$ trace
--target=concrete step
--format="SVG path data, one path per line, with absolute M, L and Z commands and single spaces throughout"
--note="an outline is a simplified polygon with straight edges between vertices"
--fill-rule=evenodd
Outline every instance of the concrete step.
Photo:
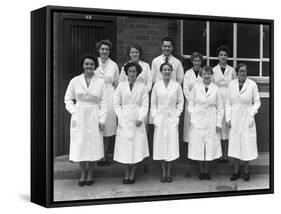
M 80 173 L 79 164 L 68 161 L 68 155 L 64 155 L 56 158 L 54 162 L 54 179 L 79 179 Z M 198 174 L 198 166 L 197 162 L 187 159 L 181 158 L 173 162 L 172 171 L 173 175 L 179 175 L 189 177 L 193 174 Z M 101 167 L 97 166 L 94 167 L 94 173 L 95 177 L 122 177 L 124 173 L 123 165 L 116 162 L 111 161 L 110 165 Z M 269 153 L 267 152 L 265 153 L 260 153 L 258 159 L 251 161 L 251 165 L 250 170 L 251 174 L 269 174 Z M 148 172 L 144 172 L 144 162 L 138 164 L 137 175 L 140 176 L 153 175 L 157 175 L 157 176 L 161 174 L 160 163 L 157 161 L 150 160 L 146 161 L 146 163 L 148 166 Z M 233 170 L 233 162 L 231 161 L 227 164 L 220 164 L 215 160 L 210 163 L 210 171 L 213 176 L 218 175 L 225 175 L 232 174 Z

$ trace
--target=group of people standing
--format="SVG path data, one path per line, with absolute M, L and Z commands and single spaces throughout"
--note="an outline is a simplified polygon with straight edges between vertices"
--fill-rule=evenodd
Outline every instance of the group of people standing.
M 79 186 L 93 185 L 93 168 L 95 160 L 99 166 L 109 165 L 108 156 L 108 146 L 114 135 L 116 135 L 114 149 L 113 160 L 123 164 L 125 169 L 124 184 L 135 184 L 136 165 L 150 155 L 149 143 L 147 135 L 149 124 L 154 124 L 152 158 L 161 162 L 162 173 L 160 177 L 161 182 L 172 182 L 171 170 L 172 162 L 179 157 L 179 119 L 185 104 L 184 119 L 183 141 L 188 142 L 188 158 L 199 162 L 199 179 L 211 179 L 208 167 L 208 162 L 218 158 L 222 162 L 227 162 L 229 157 L 234 158 L 234 172 L 230 180 L 237 180 L 240 176 L 240 161 L 244 162 L 244 181 L 250 180 L 249 168 L 249 161 L 258 157 L 256 134 L 256 129 L 254 116 L 260 107 L 260 100 L 257 86 L 255 82 L 247 78 L 247 64 L 239 64 L 235 70 L 226 63 L 229 52 L 228 46 L 221 46 L 217 50 L 219 64 L 213 68 L 209 66 L 202 66 L 203 56 L 195 51 L 191 56 L 193 67 L 185 72 L 180 61 L 172 55 L 173 47 L 173 40 L 166 36 L 161 42 L 162 54 L 153 60 L 150 68 L 149 64 L 141 60 L 142 52 L 141 46 L 137 44 L 128 47 L 129 60 L 122 68 L 120 74 L 117 64 L 108 57 L 113 46 L 109 40 L 101 40 L 97 46 L 99 57 L 88 55 L 83 56 L 80 61 L 83 73 L 71 79 L 65 94 L 65 106 L 71 115 L 70 134 L 70 161 L 79 162 L 81 171 Z

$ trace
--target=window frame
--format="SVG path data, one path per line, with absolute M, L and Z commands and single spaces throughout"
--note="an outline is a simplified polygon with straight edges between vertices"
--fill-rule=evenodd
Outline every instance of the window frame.
M 259 58 L 238 58 L 237 55 L 237 22 L 233 22 L 233 57 L 230 57 L 227 59 L 233 61 L 233 67 L 237 66 L 237 61 L 244 61 L 259 62 L 259 76 L 250 76 L 248 77 L 258 83 L 269 83 L 269 76 L 262 76 L 262 63 L 265 62 L 270 62 L 270 58 L 263 58 L 263 24 L 260 24 L 260 30 L 259 37 L 260 35 L 259 52 Z M 217 60 L 217 57 L 214 57 L 210 56 L 210 22 L 212 21 L 207 21 L 201 20 L 206 23 L 206 55 L 203 56 L 204 60 L 205 58 L 208 66 L 210 64 L 210 60 Z M 191 55 L 184 55 L 183 52 L 183 37 L 184 39 L 183 31 L 183 24 L 184 20 L 180 20 L 180 38 L 181 44 L 180 48 L 181 56 L 185 59 L 190 59 Z

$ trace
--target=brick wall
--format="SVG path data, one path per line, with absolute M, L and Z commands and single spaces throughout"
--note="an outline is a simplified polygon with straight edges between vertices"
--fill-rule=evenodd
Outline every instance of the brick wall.
M 117 55 L 116 60 L 119 67 L 120 67 L 128 60 L 127 51 L 127 47 L 137 42 L 142 46 L 143 50 L 143 55 L 142 59 L 150 64 L 155 57 L 161 54 L 161 41 L 163 37 L 168 36 L 172 37 L 175 42 L 174 53 L 176 57 L 180 57 L 180 21 L 176 20 L 168 19 L 150 18 L 142 17 L 129 17 L 123 16 L 121 17 L 117 17 Z

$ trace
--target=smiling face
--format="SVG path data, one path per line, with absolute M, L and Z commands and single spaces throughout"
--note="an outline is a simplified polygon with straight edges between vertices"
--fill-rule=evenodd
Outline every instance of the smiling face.
M 163 79 L 166 80 L 170 80 L 171 78 L 172 69 L 171 68 L 169 65 L 164 65 L 162 68 L 162 72 L 161 70 L 163 77 Z
M 204 69 L 203 68 L 202 73 L 203 83 L 208 85 L 209 83 L 210 85 L 211 79 L 212 74 L 211 71 L 207 71 Z
M 244 82 L 246 80 L 247 76 L 247 67 L 245 66 L 241 66 L 238 71 L 237 73 L 238 77 L 238 80 L 242 82 Z
M 103 59 L 107 59 L 109 56 L 110 51 L 110 47 L 108 45 L 104 44 L 102 44 L 99 49 L 99 53 L 101 58 Z
M 127 71 L 128 76 L 128 80 L 130 83 L 134 83 L 137 77 L 137 68 L 134 66 L 130 66 Z
M 226 64 L 227 62 L 228 56 L 226 51 L 220 51 L 218 57 L 219 63 L 222 64 Z
M 130 58 L 133 62 L 137 62 L 138 61 L 140 57 L 140 53 L 138 49 L 132 47 L 130 50 L 129 54 Z
M 199 57 L 195 57 L 192 62 L 194 70 L 198 71 L 201 66 L 201 61 Z
M 163 41 L 162 46 L 162 51 L 165 56 L 170 56 L 172 52 L 173 48 L 172 42 L 170 41 Z
M 85 58 L 83 64 L 83 66 L 82 66 L 85 73 L 93 74 L 92 73 L 94 72 L 95 68 L 95 64 L 93 60 L 89 58 Z

